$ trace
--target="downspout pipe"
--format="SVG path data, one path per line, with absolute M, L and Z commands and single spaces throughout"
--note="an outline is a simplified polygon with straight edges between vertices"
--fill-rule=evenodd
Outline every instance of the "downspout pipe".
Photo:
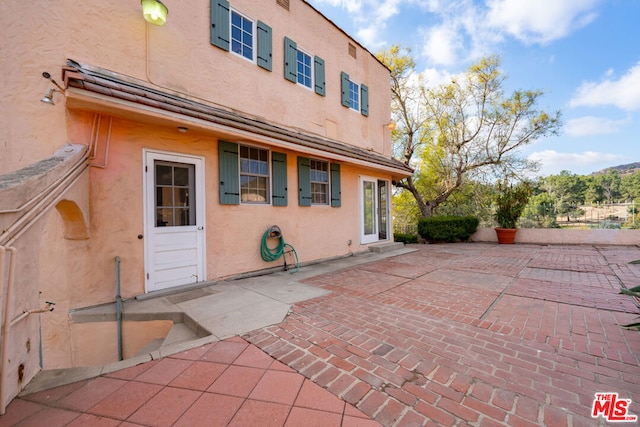
M 15 268 L 15 258 L 18 251 L 13 247 L 0 245 L 0 282 L 4 279 L 6 264 L 6 256 L 9 252 L 10 257 L 7 281 L 6 292 L 4 296 L 3 318 L 1 344 L 2 346 L 0 353 L 0 415 L 4 415 L 6 410 L 6 404 L 7 394 L 5 385 L 7 352 L 8 345 L 7 340 L 11 323 L 10 318 L 11 298 Z
M 122 299 L 120 293 L 120 268 L 121 260 L 119 256 L 115 256 L 116 270 L 116 310 L 117 332 L 117 338 L 118 360 L 121 361 L 123 360 L 122 335 Z

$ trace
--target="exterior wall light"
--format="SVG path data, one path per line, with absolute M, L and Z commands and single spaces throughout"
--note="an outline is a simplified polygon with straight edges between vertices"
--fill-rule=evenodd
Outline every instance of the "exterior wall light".
M 388 129 L 391 131 L 395 130 L 396 126 L 396 122 L 392 119 L 391 118 L 390 122 L 382 126 L 389 128 Z
M 65 89 L 58 84 L 51 76 L 49 72 L 42 72 L 42 77 L 48 80 L 58 88 L 49 88 L 43 97 L 40 101 L 51 105 L 55 105 L 53 99 L 53 95 L 56 91 L 62 94 L 65 94 Z
M 54 101 L 53 100 L 53 94 L 56 92 L 63 93 L 63 92 L 59 90 L 54 88 L 49 88 L 43 97 L 40 101 L 51 105 L 55 105 Z
M 168 11 L 167 7 L 161 2 L 158 0 L 141 0 L 143 12 L 144 19 L 148 22 L 155 25 L 161 26 L 165 24 L 166 22 Z

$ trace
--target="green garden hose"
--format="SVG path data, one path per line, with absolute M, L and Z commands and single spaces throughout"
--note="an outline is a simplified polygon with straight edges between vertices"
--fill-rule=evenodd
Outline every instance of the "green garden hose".
M 300 268 L 297 254 L 293 246 L 285 242 L 280 229 L 276 224 L 265 231 L 262 237 L 261 246 L 261 256 L 264 261 L 269 262 L 277 261 L 280 257 L 284 257 L 287 253 L 291 253 L 295 256 L 296 268 L 290 272 L 292 273 L 297 272 Z M 277 245 L 273 248 L 269 247 L 268 243 L 269 239 L 277 239 L 278 241 Z M 286 258 L 284 258 L 284 264 L 285 272 L 287 269 Z

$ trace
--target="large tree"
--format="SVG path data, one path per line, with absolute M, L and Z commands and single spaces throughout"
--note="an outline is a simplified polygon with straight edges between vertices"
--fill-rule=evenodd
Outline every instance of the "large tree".
M 415 63 L 408 50 L 393 45 L 389 50 L 378 52 L 378 58 L 391 70 L 392 112 L 397 125 L 392 134 L 395 157 L 416 170 L 412 177 L 396 182 L 396 186 L 409 191 L 415 200 L 422 216 L 430 216 L 435 209 L 472 178 L 489 174 L 498 169 L 507 174 L 516 175 L 524 169 L 531 168 L 531 163 L 518 156 L 519 149 L 541 137 L 558 133 L 560 126 L 560 111 L 550 114 L 537 108 L 538 100 L 544 93 L 536 90 L 517 90 L 507 97 L 503 93 L 504 75 L 499 71 L 500 59 L 495 56 L 483 58 L 469 67 L 467 71 L 449 83 L 430 88 L 415 71 Z

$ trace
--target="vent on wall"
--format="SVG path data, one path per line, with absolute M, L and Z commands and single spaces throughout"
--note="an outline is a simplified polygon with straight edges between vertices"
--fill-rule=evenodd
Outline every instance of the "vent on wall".
M 289 10 L 289 0 L 276 0 L 276 3 L 287 10 Z
M 356 46 L 351 43 L 350 42 L 348 47 L 349 55 L 353 57 L 354 58 L 356 58 Z

